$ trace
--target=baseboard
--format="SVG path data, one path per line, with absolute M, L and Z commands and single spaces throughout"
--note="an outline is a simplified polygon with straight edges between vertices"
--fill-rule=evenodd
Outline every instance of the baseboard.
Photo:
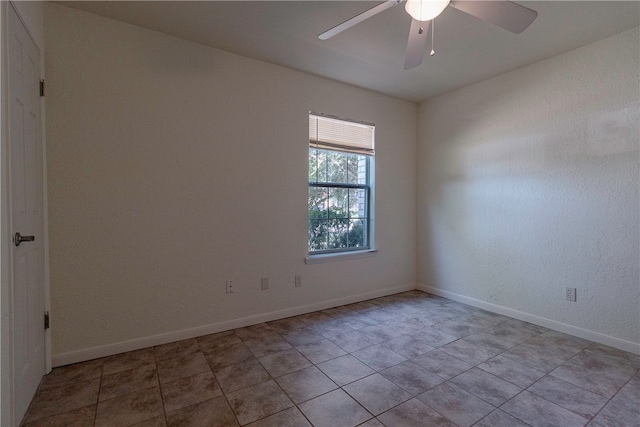
M 416 289 L 476 307 L 499 314 L 507 316 L 561 332 L 612 347 L 635 354 L 640 354 L 640 344 L 599 333 L 556 321 L 483 301 L 418 283 Z
M 57 367 L 144 348 L 229 330 L 307 313 L 385 296 L 416 289 L 416 284 L 407 284 L 355 295 L 334 299 L 311 304 L 264 313 L 183 330 L 176 331 L 95 347 L 60 354 L 52 356 L 52 367 Z

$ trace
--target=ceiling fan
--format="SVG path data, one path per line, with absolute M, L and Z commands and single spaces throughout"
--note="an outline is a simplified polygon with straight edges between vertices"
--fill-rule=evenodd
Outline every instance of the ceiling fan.
M 433 20 L 444 11 L 445 7 L 450 6 L 485 21 L 517 34 L 525 30 L 536 18 L 538 14 L 536 11 L 507 0 L 406 0 L 406 1 L 405 10 L 412 18 L 404 66 L 405 71 L 421 64 L 424 54 L 429 26 L 433 29 Z M 405 0 L 386 0 L 386 1 L 324 32 L 317 37 L 322 40 L 326 40 L 371 17 L 401 3 Z

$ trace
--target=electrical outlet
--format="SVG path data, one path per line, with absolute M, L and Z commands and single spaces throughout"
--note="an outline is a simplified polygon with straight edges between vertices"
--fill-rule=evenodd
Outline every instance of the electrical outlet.
M 261 280 L 261 290 L 268 290 L 269 288 L 269 278 L 267 277 L 262 277 Z
M 574 302 L 576 301 L 576 288 L 574 288 L 566 287 L 566 300 Z
M 228 294 L 233 293 L 235 292 L 235 288 L 233 282 L 234 281 L 228 280 L 225 282 L 226 286 L 226 293 Z
M 300 287 L 302 286 L 302 282 L 301 275 L 295 275 L 294 278 L 294 283 L 295 287 Z

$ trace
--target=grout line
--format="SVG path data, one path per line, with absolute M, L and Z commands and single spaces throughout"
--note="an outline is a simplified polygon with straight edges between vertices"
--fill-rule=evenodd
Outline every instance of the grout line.
M 100 401 L 100 396 L 101 392 L 102 382 L 104 375 L 104 359 L 102 363 L 101 370 L 100 379 L 98 387 L 98 392 L 94 416 L 93 423 L 94 427 L 97 421 L 98 409 L 98 408 Z
M 163 416 L 165 423 L 166 426 L 167 424 L 167 414 L 165 406 L 163 393 L 162 390 L 162 386 L 160 382 L 160 376 L 157 357 L 156 354 L 156 348 L 154 348 L 158 346 L 154 346 L 153 349 L 155 367 L 158 386 L 158 390 L 160 395 L 162 407 Z

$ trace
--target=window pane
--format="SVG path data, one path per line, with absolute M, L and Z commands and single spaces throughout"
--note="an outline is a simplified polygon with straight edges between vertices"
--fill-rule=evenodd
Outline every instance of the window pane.
M 329 188 L 328 191 L 329 197 L 328 201 L 329 207 L 329 218 L 348 218 L 348 189 L 340 188 Z
M 310 148 L 309 151 L 309 182 L 317 182 L 318 160 L 318 151 L 320 150 Z
M 347 183 L 352 184 L 359 184 L 361 183 L 359 179 L 361 174 L 359 168 L 360 163 L 360 159 L 365 157 L 354 154 L 349 154 L 347 157 Z M 363 174 L 366 173 L 366 168 L 361 171 L 363 176 L 366 178 L 367 177 Z M 362 182 L 363 185 L 366 182 Z
M 369 184 L 368 174 L 369 172 L 368 167 L 369 157 L 360 155 L 356 157 L 358 157 L 358 177 L 357 182 L 358 184 L 367 185 Z
M 365 247 L 366 245 L 365 237 L 366 233 L 366 219 L 358 219 L 356 220 L 350 220 L 348 235 L 348 246 L 351 248 L 361 247 Z
M 368 190 L 360 188 L 337 188 L 329 186 L 315 187 L 309 187 L 309 239 L 308 246 L 310 252 L 364 248 L 368 247 Z
M 328 249 L 343 249 L 348 247 L 347 244 L 348 239 L 349 221 L 341 219 L 333 219 L 335 220 L 330 220 L 328 240 Z
M 322 150 L 310 149 L 310 151 L 316 151 L 317 153 L 315 156 L 316 164 L 314 167 L 314 171 L 315 175 L 313 178 L 313 182 L 326 182 L 327 176 L 327 150 Z M 311 172 L 311 164 L 310 166 L 310 174 Z M 311 175 L 310 180 L 311 182 Z
M 309 251 L 318 251 L 327 249 L 328 229 L 328 224 L 327 220 L 323 219 L 319 220 L 315 219 L 310 219 L 309 224 L 309 236 L 308 247 Z
M 327 196 L 327 188 L 323 187 L 309 187 L 309 196 L 308 205 L 309 215 L 309 219 L 315 219 L 328 218 L 329 213 L 328 209 Z
M 367 192 L 365 189 L 349 189 L 349 218 L 367 218 L 367 202 L 366 198 Z
M 346 183 L 347 177 L 347 154 L 342 152 L 326 151 L 327 159 L 327 182 L 336 183 Z

